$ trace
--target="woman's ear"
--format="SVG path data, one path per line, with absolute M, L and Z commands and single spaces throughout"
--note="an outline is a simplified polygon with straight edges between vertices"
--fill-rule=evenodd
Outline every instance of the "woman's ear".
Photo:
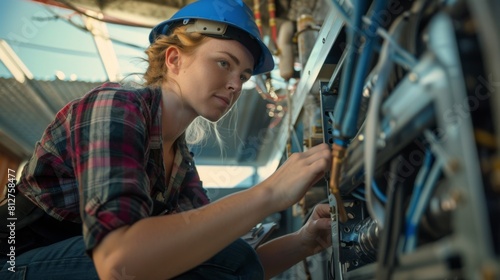
M 177 47 L 173 46 L 169 46 L 165 52 L 165 64 L 169 72 L 177 74 L 180 68 L 180 51 Z

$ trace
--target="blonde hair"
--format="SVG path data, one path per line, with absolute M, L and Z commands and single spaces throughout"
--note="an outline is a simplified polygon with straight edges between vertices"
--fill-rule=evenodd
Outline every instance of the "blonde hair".
M 175 46 L 179 48 L 181 52 L 188 54 L 192 54 L 198 47 L 202 45 L 207 37 L 205 35 L 195 32 L 186 32 L 186 26 L 181 26 L 174 29 L 170 35 L 160 35 L 146 50 L 148 66 L 146 71 L 143 76 L 146 86 L 155 87 L 160 87 L 167 78 L 167 68 L 165 62 L 165 51 L 171 46 Z M 216 122 L 211 122 L 201 117 L 197 117 L 189 126 L 185 132 L 186 142 L 189 144 L 197 144 L 201 143 L 213 133 L 222 151 L 223 142 Z

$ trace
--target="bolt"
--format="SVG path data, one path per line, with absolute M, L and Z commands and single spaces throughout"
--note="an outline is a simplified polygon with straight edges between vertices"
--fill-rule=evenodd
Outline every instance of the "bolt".
M 364 90 L 363 93 L 363 97 L 367 98 L 370 97 L 370 91 L 368 88 Z
M 460 165 L 459 161 L 455 158 L 451 159 L 449 159 L 446 164 L 445 167 L 450 173 L 455 173 L 459 170 L 460 166 Z
M 409 72 L 408 79 L 412 82 L 417 82 L 419 77 L 418 76 L 416 73 L 412 72 L 410 74 Z

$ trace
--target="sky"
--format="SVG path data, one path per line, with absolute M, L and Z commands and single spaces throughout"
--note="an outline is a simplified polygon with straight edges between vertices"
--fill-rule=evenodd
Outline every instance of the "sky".
M 72 25 L 64 19 L 54 19 L 54 13 L 69 18 L 76 24 L 83 27 L 83 21 L 70 10 L 48 6 L 26 0 L 1 0 L 0 5 L 0 38 L 6 41 L 32 73 L 36 79 L 53 80 L 57 77 L 69 80 L 73 77 L 85 81 L 103 81 L 107 78 L 92 37 L 90 33 Z M 110 37 L 115 40 L 113 44 L 123 75 L 145 71 L 145 65 L 137 58 L 144 57 L 144 50 L 149 43 L 147 38 L 149 34 L 149 29 L 124 26 L 113 24 L 107 24 Z M 12 77 L 4 65 L 0 63 L 0 77 Z M 126 46 L 116 41 L 121 41 L 138 47 Z

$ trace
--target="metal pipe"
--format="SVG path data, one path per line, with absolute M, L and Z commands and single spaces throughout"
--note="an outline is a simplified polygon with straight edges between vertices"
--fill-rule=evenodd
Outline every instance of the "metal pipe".
M 303 70 L 314 46 L 318 36 L 318 30 L 320 29 L 315 27 L 314 16 L 307 14 L 302 14 L 297 20 L 297 41 L 298 47 L 299 61 L 301 65 Z
M 284 21 L 281 25 L 279 30 L 277 44 L 278 50 L 278 54 L 280 61 L 278 66 L 280 71 L 280 75 L 284 80 L 288 81 L 293 77 L 294 71 L 294 60 L 293 47 L 292 43 L 294 34 L 294 27 L 292 21 Z

